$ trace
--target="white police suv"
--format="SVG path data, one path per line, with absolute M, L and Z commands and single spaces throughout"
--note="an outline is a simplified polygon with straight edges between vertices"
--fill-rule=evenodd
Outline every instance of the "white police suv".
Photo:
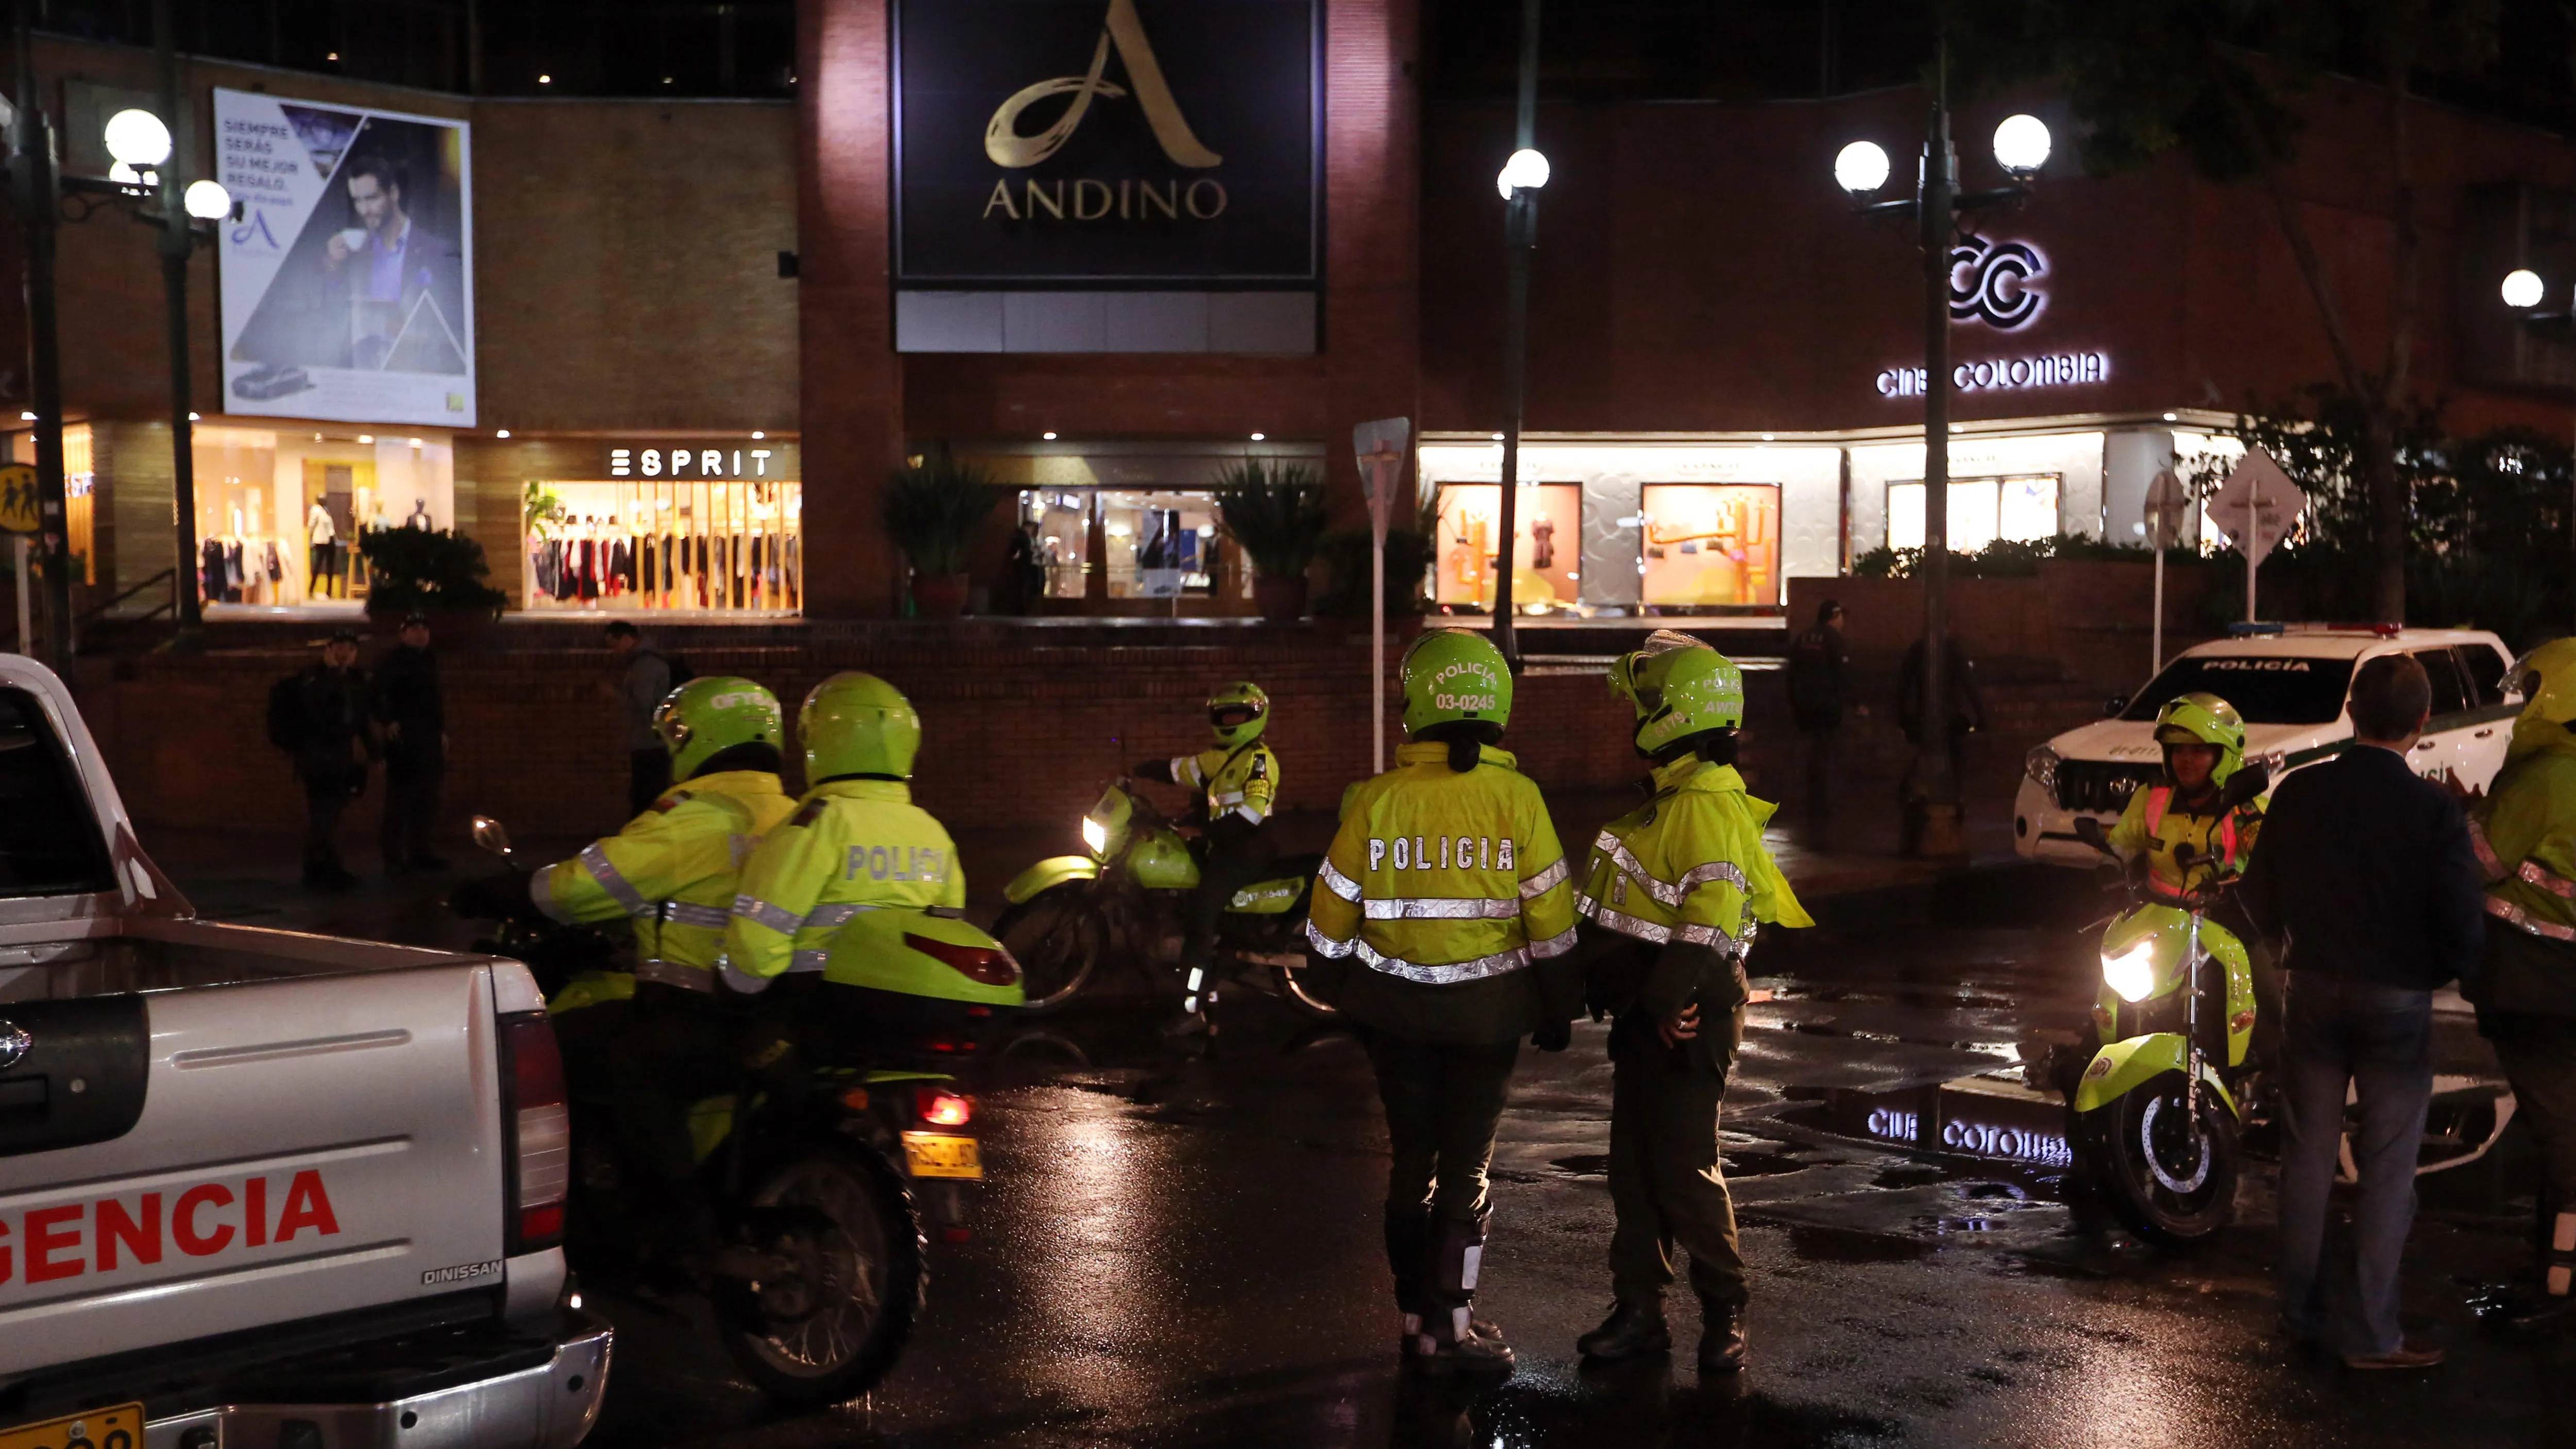
M 2087 867 L 2100 860 L 2073 832 L 2076 819 L 2088 815 L 2112 826 L 2136 789 L 2161 775 L 2161 750 L 2153 738 L 2154 718 L 2167 702 L 2184 694 L 2207 691 L 2231 702 L 2247 722 L 2246 758 L 2267 767 L 2276 782 L 2290 771 L 2341 752 L 2353 737 L 2346 705 L 2353 673 L 2365 660 L 2385 654 L 2411 654 L 2425 666 L 2432 684 L 2432 719 L 2409 756 L 2417 773 L 2483 790 L 2500 767 L 2521 700 L 2502 686 L 2512 658 L 2496 635 L 2483 631 L 2296 624 L 2198 645 L 2182 653 L 2135 695 L 2111 702 L 2104 720 L 2059 735 L 2030 752 L 2014 806 L 2016 849 L 2025 859 Z

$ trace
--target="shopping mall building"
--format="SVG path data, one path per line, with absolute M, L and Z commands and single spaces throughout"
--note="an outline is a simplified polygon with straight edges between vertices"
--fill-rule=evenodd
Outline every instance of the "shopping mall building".
M 1215 529 L 1207 488 L 1246 454 L 1311 461 L 1346 525 L 1363 511 L 1348 439 L 1362 420 L 1412 418 L 1423 499 L 1437 511 L 1435 598 L 1472 613 L 1496 568 L 1503 360 L 1505 110 L 1426 100 L 1418 88 L 1419 14 L 1403 0 L 805 0 L 794 102 L 478 99 L 228 63 L 187 62 L 181 147 L 246 202 L 193 273 L 197 574 L 219 610 L 349 608 L 367 585 L 347 541 L 369 525 L 466 530 L 519 611 L 862 618 L 902 613 L 907 588 L 880 516 L 889 471 L 937 448 L 977 461 L 1007 494 L 974 565 L 987 599 L 1014 524 L 1034 524 L 1051 614 L 1248 614 L 1244 565 Z M 2335 372 L 2316 308 L 2264 193 L 2195 181 L 2176 163 L 2109 180 L 2082 175 L 2065 106 L 2043 93 L 1966 104 L 1956 122 L 1967 185 L 2000 184 L 1986 141 L 2006 113 L 2036 112 L 2062 140 L 2024 205 L 1979 213 L 1954 253 L 1948 371 L 1922 373 L 1920 261 L 1904 222 L 1858 216 L 1831 174 L 1846 141 L 1877 140 L 1911 177 L 1925 97 L 1901 88 L 1795 102 L 1542 106 L 1537 143 L 1550 159 L 1534 265 L 1517 596 L 1552 613 L 1777 615 L 1792 577 L 1839 574 L 1871 549 L 1921 540 L 1924 387 L 1952 389 L 1951 539 L 2136 535 L 2147 483 L 2246 407 L 2282 404 Z M 2512 421 L 2561 432 L 2576 357 L 2505 312 L 2496 280 L 2525 263 L 2576 284 L 2576 149 L 2547 134 L 2416 102 L 2411 114 L 2423 253 L 2412 377 L 2464 429 Z M 63 346 L 75 543 L 93 599 L 139 585 L 175 562 L 162 302 L 149 234 L 108 214 L 62 233 Z M 2330 80 L 2313 91 L 2293 193 L 2360 350 L 2382 356 L 2390 323 L 2391 174 L 2385 94 Z M 37 54 L 72 172 L 104 173 L 104 116 L 150 99 L 148 53 L 49 39 Z M 23 369 L 0 375 L 9 414 L 32 406 Z

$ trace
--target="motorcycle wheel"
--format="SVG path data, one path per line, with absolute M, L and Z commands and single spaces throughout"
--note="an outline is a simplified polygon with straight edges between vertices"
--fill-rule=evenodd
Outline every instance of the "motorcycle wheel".
M 777 1280 L 729 1285 L 714 1295 L 720 1335 L 737 1365 L 772 1405 L 792 1410 L 839 1404 L 868 1391 L 892 1369 L 918 1317 L 926 1297 L 925 1245 L 915 1205 L 901 1176 L 881 1157 L 866 1151 L 822 1149 L 797 1156 L 759 1175 L 746 1215 L 753 1249 L 794 1263 L 794 1270 Z
M 2148 1240 L 2172 1246 L 2208 1239 L 2231 1220 L 2242 1156 L 2234 1117 L 2215 1091 L 2203 1090 L 2200 1099 L 2200 1134 L 2196 1143 L 2186 1126 L 2187 1083 L 2180 1072 L 2169 1072 L 2139 1086 L 2115 1102 L 2080 1116 L 2078 1134 L 2087 1172 L 2120 1220 Z
M 1279 996 L 1302 1014 L 1317 1020 L 1338 1019 L 1341 1014 L 1338 1008 L 1316 997 L 1307 984 L 1303 967 L 1274 966 L 1273 973 Z
M 1004 910 L 992 932 L 1022 969 L 1025 1000 L 1021 1012 L 1038 1016 L 1062 1009 L 1085 987 L 1106 953 L 1107 926 L 1090 907 L 1080 886 L 1060 885 Z

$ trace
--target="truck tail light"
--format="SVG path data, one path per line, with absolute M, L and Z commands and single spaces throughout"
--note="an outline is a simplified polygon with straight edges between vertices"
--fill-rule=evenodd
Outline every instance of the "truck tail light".
M 513 1256 L 554 1247 L 562 1241 L 571 1163 L 571 1134 L 567 1092 L 560 1053 L 545 1012 L 509 1014 L 500 1019 L 502 1114 L 508 1138 L 506 1168 L 507 1251 Z

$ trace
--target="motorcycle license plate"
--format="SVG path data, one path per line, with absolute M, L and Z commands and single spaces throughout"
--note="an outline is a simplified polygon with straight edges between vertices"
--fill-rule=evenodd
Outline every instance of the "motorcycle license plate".
M 140 1449 L 144 1435 L 144 1415 L 141 1403 L 130 1403 L 118 1407 L 93 1410 L 41 1423 L 0 1430 L 0 1449 L 68 1449 L 72 1446 L 85 1446 L 89 1449 Z
M 912 1131 L 903 1134 L 908 1170 L 913 1177 L 950 1178 L 980 1180 L 983 1175 L 977 1138 Z M 0 1442 L 0 1449 L 15 1449 L 12 1445 Z

